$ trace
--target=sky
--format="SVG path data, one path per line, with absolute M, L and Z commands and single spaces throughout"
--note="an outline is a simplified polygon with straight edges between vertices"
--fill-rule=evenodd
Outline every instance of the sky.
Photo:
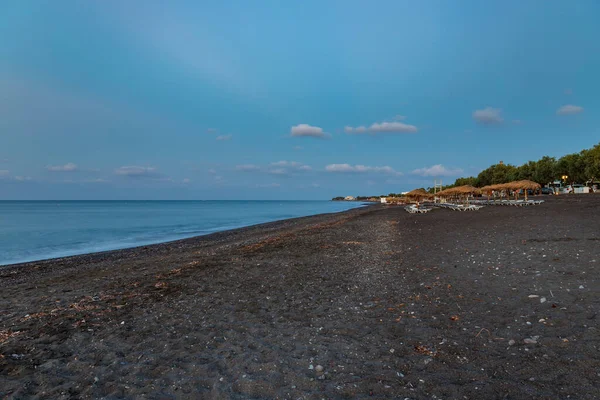
M 432 186 L 437 179 L 447 184 L 462 176 L 472 176 L 500 160 L 517 165 L 547 155 L 559 157 L 600 143 L 600 23 L 600 2 L 595 0 L 409 1 L 222 1 L 218 2 L 74 1 L 18 0 L 3 5 L 0 22 L 0 199 L 328 199 L 334 196 L 384 194 Z

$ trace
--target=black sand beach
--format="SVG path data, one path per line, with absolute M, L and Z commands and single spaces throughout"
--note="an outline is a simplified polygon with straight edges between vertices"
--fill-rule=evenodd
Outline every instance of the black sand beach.
M 470 213 L 438 209 L 427 214 L 411 215 L 399 207 L 376 206 L 342 213 L 290 220 L 154 246 L 0 268 L 0 398 L 70 399 L 75 398 L 337 399 L 342 398 L 479 399 L 600 399 L 600 287 L 598 271 L 600 264 L 600 195 L 567 195 L 545 198 L 546 204 L 522 208 L 491 206 Z

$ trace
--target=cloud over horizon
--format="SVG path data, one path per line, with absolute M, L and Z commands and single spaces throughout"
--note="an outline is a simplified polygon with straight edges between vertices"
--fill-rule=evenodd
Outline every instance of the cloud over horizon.
M 344 129 L 345 132 L 351 134 L 360 134 L 397 133 L 414 133 L 418 132 L 418 128 L 416 126 L 407 124 L 400 122 L 395 121 L 393 122 L 388 122 L 374 123 L 368 127 L 362 126 L 355 127 L 347 126 Z M 403 120 L 406 117 L 400 116 L 396 117 L 402 117 Z
M 313 169 L 309 165 L 303 164 L 299 162 L 293 161 L 277 161 L 279 162 L 274 162 L 270 164 L 272 168 L 273 167 L 287 171 L 289 170 L 301 172 L 307 172 L 312 170 Z
M 229 134 L 227 135 L 220 135 L 216 137 L 216 140 L 219 141 L 226 141 L 231 140 L 232 136 L 233 135 Z
M 75 164 L 70 162 L 64 165 L 50 165 L 46 166 L 47 171 L 58 172 L 71 172 L 76 171 L 79 167 Z
M 322 139 L 330 136 L 325 132 L 324 132 L 322 128 L 316 126 L 312 126 L 308 124 L 300 124 L 291 127 L 291 132 L 290 137 L 309 137 L 320 138 Z
M 258 172 L 271 174 L 276 175 L 287 175 L 312 171 L 312 167 L 308 165 L 299 162 L 293 161 L 287 161 L 283 160 L 281 161 L 273 162 L 265 166 L 261 166 L 253 164 L 237 165 L 236 164 L 235 171 L 252 172 Z
M 354 165 L 345 163 L 343 164 L 330 164 L 325 167 L 325 172 L 338 173 L 381 173 L 398 175 L 402 175 L 402 173 L 394 170 L 392 167 L 386 166 L 376 166 Z
M 584 108 L 580 106 L 574 105 L 564 105 L 559 108 L 556 112 L 557 115 L 571 115 L 578 114 L 584 111 Z
M 440 164 L 432 166 L 413 170 L 412 174 L 421 176 L 426 177 L 431 177 L 452 176 L 456 176 L 464 172 L 459 168 L 447 168 Z
M 501 115 L 502 111 L 501 109 L 491 107 L 487 107 L 480 110 L 475 110 L 472 115 L 473 119 L 478 123 L 482 124 L 487 125 L 499 124 L 503 122 L 503 119 Z
M 158 174 L 155 167 L 151 167 L 135 166 L 122 166 L 122 167 L 115 169 L 114 172 L 116 175 L 132 177 L 156 177 Z

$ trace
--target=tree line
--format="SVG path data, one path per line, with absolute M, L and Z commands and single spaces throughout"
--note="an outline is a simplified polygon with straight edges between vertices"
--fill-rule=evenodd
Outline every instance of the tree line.
M 536 161 L 530 161 L 519 166 L 499 163 L 491 166 L 481 172 L 475 177 L 460 177 L 452 185 L 444 186 L 444 188 L 466 185 L 470 185 L 478 187 L 521 180 L 530 180 L 546 186 L 556 180 L 561 180 L 563 176 L 567 176 L 566 183 L 584 183 L 596 182 L 600 180 L 600 143 L 590 148 L 577 153 L 568 154 L 558 159 L 554 157 L 545 156 Z M 433 192 L 433 187 L 428 189 Z
M 559 158 L 545 156 L 536 161 L 530 161 L 519 166 L 501 163 L 495 164 L 482 171 L 475 177 L 463 177 L 456 179 L 454 184 L 443 186 L 442 189 L 466 185 L 478 187 L 521 180 L 531 180 L 544 186 L 556 180 L 562 180 L 562 176 L 567 176 L 566 183 L 583 183 L 600 182 L 600 143 L 589 149 L 585 149 L 578 153 L 567 154 Z M 356 200 L 368 200 L 383 197 L 400 197 L 401 193 L 390 193 L 389 195 L 371 196 L 358 196 Z M 336 197 L 332 200 L 344 200 L 344 197 Z M 435 192 L 433 187 L 425 189 L 431 192 Z

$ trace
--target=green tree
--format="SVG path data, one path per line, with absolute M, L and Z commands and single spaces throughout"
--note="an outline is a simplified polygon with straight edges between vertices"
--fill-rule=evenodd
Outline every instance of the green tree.
M 557 179 L 556 172 L 556 166 L 557 162 L 554 157 L 545 156 L 538 160 L 535 164 L 532 180 L 543 185 L 550 183 L 556 179 Z
M 533 180 L 533 177 L 536 166 L 536 162 L 532 161 L 529 161 L 529 162 L 520 166 L 516 168 L 515 175 L 515 180 Z
M 475 186 L 477 182 L 476 183 L 477 179 L 476 177 L 463 177 L 456 179 L 456 180 L 453 186 L 462 186 L 466 185 Z
M 495 164 L 483 171 L 477 176 L 476 180 L 477 186 L 481 186 L 480 187 L 493 184 L 504 183 L 512 181 L 517 179 L 517 169 L 515 166 L 508 164 Z
M 600 143 L 588 150 L 584 150 L 582 156 L 584 167 L 584 175 L 587 181 L 596 181 L 600 180 Z
M 571 153 L 573 154 L 568 154 L 560 158 L 557 163 L 556 168 L 557 175 L 561 176 L 565 175 L 568 176 L 567 181 L 572 183 L 585 181 L 585 171 L 584 158 L 578 153 Z

